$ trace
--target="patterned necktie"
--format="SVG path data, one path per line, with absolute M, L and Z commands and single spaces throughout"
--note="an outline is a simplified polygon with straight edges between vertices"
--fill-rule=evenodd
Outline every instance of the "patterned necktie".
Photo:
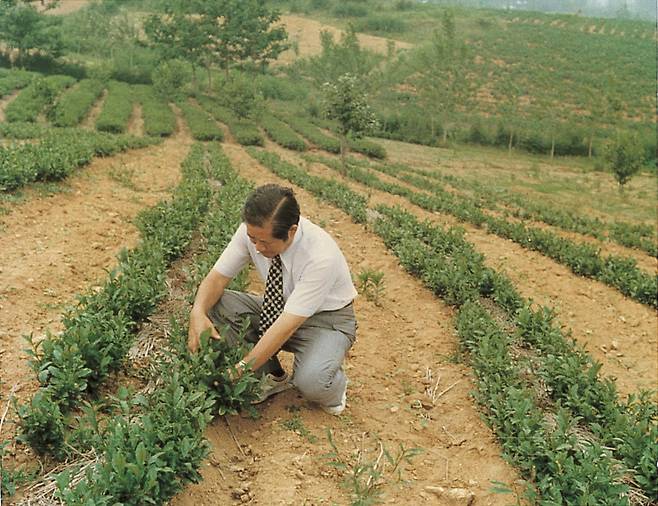
M 284 307 L 283 290 L 282 261 L 278 254 L 272 260 L 268 273 L 265 290 L 262 309 L 259 322 L 259 333 L 261 337 L 276 320 L 282 312 Z

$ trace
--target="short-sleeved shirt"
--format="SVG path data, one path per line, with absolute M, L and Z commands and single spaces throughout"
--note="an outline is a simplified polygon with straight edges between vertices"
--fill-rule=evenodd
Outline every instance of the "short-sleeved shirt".
M 283 279 L 283 288 L 285 304 L 284 311 L 298 316 L 309 317 L 321 311 L 333 311 L 344 307 L 352 301 L 357 295 L 345 257 L 332 237 L 320 227 L 305 218 L 300 217 L 297 230 L 290 246 L 281 254 Z M 252 261 L 262 279 L 266 280 L 271 260 L 258 252 L 248 236 L 246 224 L 242 222 L 213 268 L 220 274 L 229 278 L 235 277 L 248 262 Z

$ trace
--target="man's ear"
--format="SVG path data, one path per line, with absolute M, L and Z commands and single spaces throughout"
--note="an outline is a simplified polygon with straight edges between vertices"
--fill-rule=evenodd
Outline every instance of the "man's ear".
M 291 226 L 288 232 L 288 238 L 289 240 L 293 238 L 295 234 L 298 229 L 298 226 L 299 225 L 295 224 Z

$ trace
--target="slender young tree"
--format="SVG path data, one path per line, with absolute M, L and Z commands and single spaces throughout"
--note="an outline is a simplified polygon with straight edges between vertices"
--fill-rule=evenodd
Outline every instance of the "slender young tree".
M 328 82 L 323 85 L 323 103 L 325 116 L 330 119 L 337 120 L 339 124 L 339 134 L 342 164 L 345 168 L 348 147 L 347 138 L 359 138 L 376 128 L 377 120 L 368 103 L 367 96 L 358 78 L 351 74 L 345 74 L 333 82 Z
M 420 50 L 414 63 L 415 84 L 419 95 L 420 100 L 430 116 L 432 138 L 436 138 L 437 131 L 436 123 L 437 119 L 441 121 L 443 128 L 443 142 L 447 141 L 451 121 L 458 106 L 465 106 L 470 95 L 465 75 L 468 60 L 468 56 L 465 45 L 457 39 L 454 16 L 451 12 L 446 10 L 443 15 L 442 22 L 442 30 L 434 30 L 430 43 Z
M 608 166 L 619 185 L 620 192 L 623 193 L 624 187 L 632 177 L 640 171 L 644 160 L 643 151 L 637 135 L 630 133 L 618 133 L 615 139 L 608 142 L 605 148 L 604 155 L 605 160 Z

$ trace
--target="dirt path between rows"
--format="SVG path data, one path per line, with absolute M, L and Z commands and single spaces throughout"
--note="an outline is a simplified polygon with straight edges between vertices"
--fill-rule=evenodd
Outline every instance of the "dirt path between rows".
M 81 123 L 80 126 L 83 128 L 91 130 L 95 130 L 96 126 L 96 122 L 98 118 L 102 111 L 105 100 L 108 94 L 108 90 L 104 89 L 100 97 L 97 99 L 88 113 Z
M 15 90 L 15 91 L 5 96 L 0 99 L 0 123 L 5 122 L 6 118 L 5 113 L 6 108 L 12 101 L 16 99 L 19 94 L 20 94 L 21 90 Z
M 347 411 L 339 417 L 333 417 L 307 404 L 294 390 L 282 393 L 259 407 L 260 420 L 231 416 L 230 424 L 235 440 L 223 420 L 216 421 L 207 433 L 212 445 L 212 455 L 202 472 L 204 481 L 188 488 L 171 502 L 175 506 L 231 504 L 242 501 L 263 505 L 320 504 L 348 504 L 350 495 L 340 487 L 340 479 L 322 456 L 330 451 L 325 431 L 330 428 L 338 447 L 346 456 L 362 448 L 370 450 L 366 456 L 374 461 L 377 456 L 376 438 L 380 439 L 389 451 L 396 454 L 399 443 L 408 448 L 422 448 L 423 452 L 404 467 L 402 485 L 391 478 L 383 487 L 385 502 L 404 504 L 444 504 L 426 486 L 464 487 L 474 492 L 479 504 L 509 504 L 510 497 L 491 493 L 491 480 L 497 480 L 515 486 L 518 475 L 500 456 L 501 451 L 468 394 L 473 388 L 471 372 L 466 366 L 451 362 L 457 345 L 452 322 L 453 310 L 438 300 L 416 280 L 403 271 L 378 237 L 355 224 L 342 212 L 317 200 L 306 191 L 296 188 L 303 214 L 326 228 L 337 240 L 355 275 L 367 268 L 383 271 L 387 288 L 379 306 L 361 296 L 356 300 L 356 309 L 359 321 L 358 341 L 351 351 L 345 367 L 350 379 Z M 225 151 L 240 174 L 258 184 L 269 182 L 288 183 L 274 176 L 234 144 L 225 144 Z M 427 369 L 432 371 L 434 382 L 439 377 L 438 392 L 455 385 L 433 404 L 425 393 Z
M 371 194 L 371 204 L 399 205 L 422 217 L 442 225 L 463 227 L 466 231 L 466 239 L 486 257 L 486 265 L 506 274 L 524 297 L 531 298 L 535 303 L 554 307 L 564 331 L 571 329 L 572 335 L 593 357 L 603 363 L 602 373 L 615 378 L 619 392 L 624 396 L 642 389 L 654 389 L 658 383 L 658 333 L 656 312 L 650 308 L 625 297 L 613 288 L 591 279 L 576 276 L 566 267 L 536 252 L 530 251 L 513 242 L 487 233 L 470 225 L 459 223 L 454 217 L 425 211 L 413 205 L 403 198 L 371 189 L 340 176 L 334 171 L 321 164 L 306 164 L 295 155 L 274 145 L 268 145 L 269 149 L 276 152 L 289 161 L 307 166 L 309 171 L 319 176 L 337 178 L 358 192 Z
M 17 385 L 19 398 L 26 398 L 36 386 L 33 373 L 29 370 L 23 350 L 26 346 L 22 336 L 31 333 L 39 337 L 49 329 L 55 332 L 61 329 L 60 317 L 64 307 L 74 301 L 74 296 L 105 280 L 107 270 L 116 265 L 116 255 L 123 248 L 128 248 L 136 244 L 140 235 L 131 222 L 139 211 L 167 197 L 180 178 L 180 164 L 187 154 L 193 141 L 179 115 L 177 133 L 159 145 L 93 161 L 62 184 L 62 190 L 46 197 L 28 189 L 26 201 L 13 207 L 8 215 L 0 217 L 0 241 L 3 245 L 0 263 L 0 393 L 5 397 L 13 385 Z
M 138 137 L 144 137 L 144 122 L 141 104 L 135 103 L 133 106 L 133 110 L 130 118 L 127 125 L 126 132 L 131 135 Z

